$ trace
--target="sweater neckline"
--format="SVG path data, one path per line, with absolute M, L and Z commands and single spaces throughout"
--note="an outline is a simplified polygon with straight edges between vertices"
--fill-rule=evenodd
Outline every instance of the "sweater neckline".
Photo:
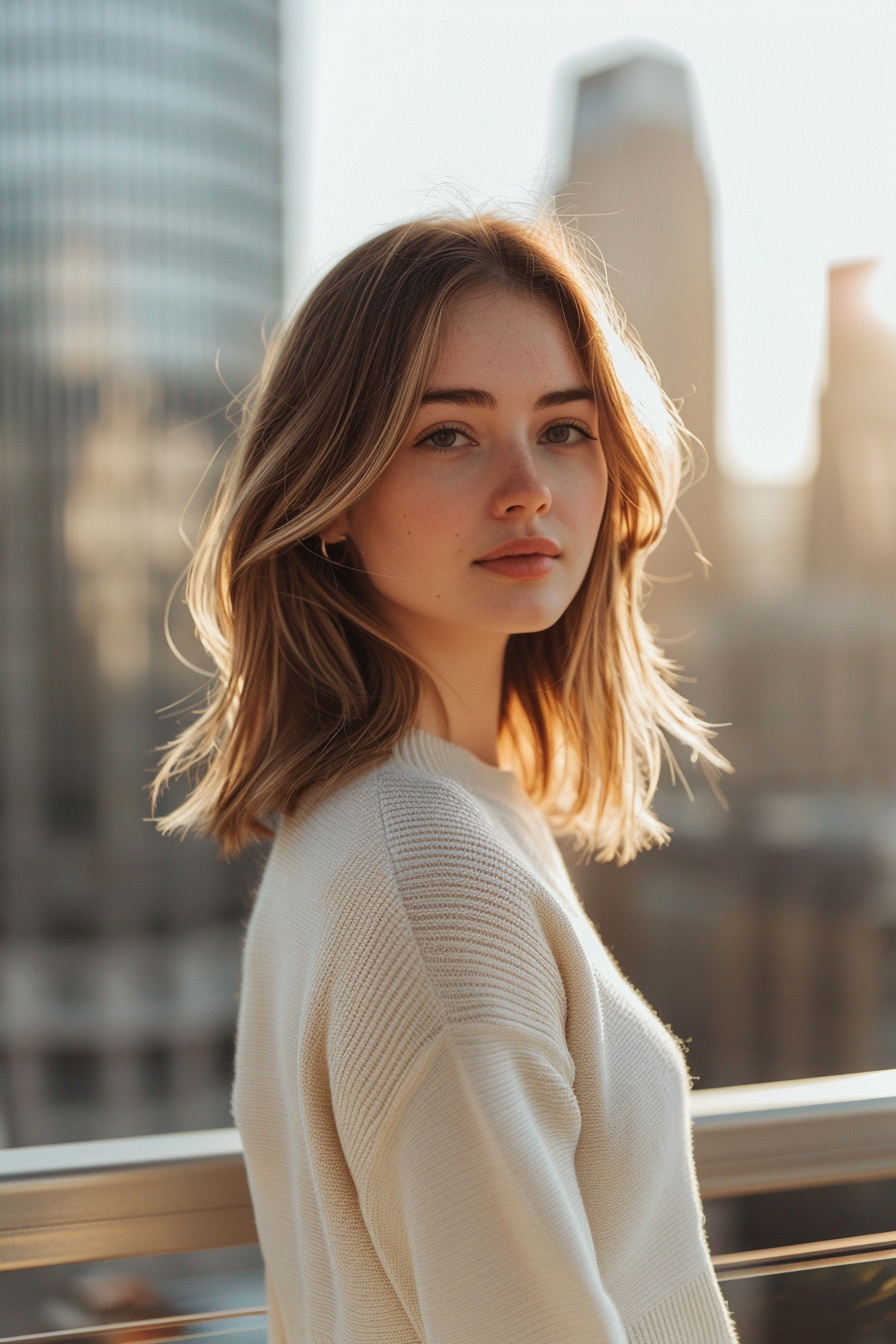
M 420 728 L 412 728 L 394 749 L 394 757 L 405 766 L 452 779 L 466 789 L 524 812 L 531 810 L 532 804 L 524 793 L 515 775 L 511 770 L 486 764 L 467 749 Z

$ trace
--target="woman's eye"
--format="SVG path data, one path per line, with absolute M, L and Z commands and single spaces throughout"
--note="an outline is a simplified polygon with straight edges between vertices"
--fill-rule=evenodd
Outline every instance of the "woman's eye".
M 580 426 L 571 422 L 564 422 L 550 425 L 543 433 L 542 437 L 547 443 L 557 445 L 566 445 L 576 443 L 583 439 L 590 439 L 594 437 Z
M 444 426 L 430 432 L 418 441 L 418 446 L 429 446 L 439 451 L 449 451 L 467 446 L 472 442 L 466 432 L 456 427 Z

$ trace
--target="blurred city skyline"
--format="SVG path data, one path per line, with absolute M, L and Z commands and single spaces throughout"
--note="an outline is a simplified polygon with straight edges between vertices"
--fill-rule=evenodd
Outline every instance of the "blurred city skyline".
M 713 398 L 717 393 L 712 213 L 717 208 L 697 143 L 693 89 L 684 63 L 649 49 L 583 74 L 577 86 L 568 181 L 558 189 L 599 239 L 615 291 L 690 428 L 707 446 L 705 472 L 679 502 L 700 546 L 676 516 L 648 568 L 657 578 L 646 608 L 665 648 L 684 668 L 686 693 L 719 728 L 719 744 L 736 769 L 724 782 L 725 809 L 696 770 L 689 771 L 694 796 L 662 779 L 656 811 L 674 830 L 669 848 L 645 854 L 623 869 L 593 865 L 571 869 L 587 908 L 622 969 L 684 1043 L 695 1086 L 703 1088 L 895 1067 L 896 1058 L 896 328 L 882 319 L 871 300 L 875 264 L 859 260 L 830 268 L 825 278 L 826 382 L 819 406 L 819 470 L 800 485 L 738 484 L 718 469 Z M 826 1190 L 823 1203 L 735 1199 L 706 1208 L 714 1251 L 816 1240 L 824 1217 L 846 1231 L 892 1226 L 892 1182 Z M 745 1344 L 818 1339 L 817 1322 L 769 1283 L 753 1278 L 737 1287 L 737 1318 Z M 865 1337 L 858 1320 L 847 1312 L 831 1329 L 837 1341 Z
M 145 820 L 154 751 L 175 727 L 159 710 L 195 703 L 202 679 L 179 664 L 165 642 L 164 606 L 189 553 L 179 528 L 193 531 L 232 432 L 223 409 L 261 366 L 264 332 L 329 263 L 371 231 L 443 205 L 555 201 L 603 250 L 610 284 L 706 456 L 650 566 L 654 581 L 647 612 L 734 765 L 725 808 L 684 761 L 695 796 L 662 781 L 656 810 L 673 828 L 672 845 L 625 866 L 569 864 L 588 910 L 622 969 L 685 1043 L 696 1084 L 710 1086 L 896 1066 L 896 333 L 876 257 L 895 257 L 896 8 L 819 0 L 812 24 L 797 3 L 490 0 L 10 0 L 0 11 L 0 509 L 0 1142 L 37 1143 L 227 1125 L 242 928 L 265 847 L 226 867 L 207 842 L 163 840 Z M 730 388 L 767 390 L 756 424 L 782 406 L 777 463 L 758 450 L 751 469 L 725 456 Z M 775 1223 L 782 1209 L 711 1204 L 713 1248 L 811 1239 L 812 1223 Z M 759 1280 L 742 1289 L 762 1344 L 798 1338 Z M 890 1205 L 887 1187 L 827 1191 L 825 1207 L 844 1215 Z M 751 329 L 749 304 L 727 301 L 752 277 L 768 310 Z M 174 602 L 174 636 L 190 650 L 190 616 Z M 812 223 L 839 191 L 846 203 L 820 233 Z M 817 420 L 817 471 L 805 449 Z M 751 339 L 767 362 L 743 358 Z
M 695 801 L 663 783 L 656 805 L 675 830 L 670 849 L 643 856 L 621 872 L 593 865 L 578 874 L 586 901 L 629 975 L 679 1034 L 692 1039 L 692 1065 L 704 1086 L 877 1067 L 895 1062 L 893 1031 L 894 870 L 888 833 L 896 816 L 896 413 L 896 330 L 878 318 L 867 296 L 875 268 L 868 262 L 831 269 L 826 297 L 830 375 L 820 407 L 821 450 L 818 474 L 801 488 L 743 486 L 723 477 L 714 448 L 713 202 L 697 144 L 693 95 L 684 64 L 642 53 L 584 77 L 578 87 L 569 180 L 559 191 L 601 236 L 611 282 L 690 429 L 707 445 L 705 470 L 679 502 L 689 528 L 676 516 L 649 567 L 656 580 L 646 608 L 663 644 L 685 665 L 687 693 L 721 729 L 720 743 L 736 769 L 725 785 L 727 812 L 698 778 Z M 778 567 L 768 572 L 752 564 L 763 548 L 778 547 Z M 831 954 L 832 938 L 852 951 L 840 962 Z
M 250 900 L 252 867 L 224 869 L 208 845 L 161 840 L 145 822 L 145 788 L 155 748 L 172 727 L 156 713 L 199 685 L 164 645 L 164 601 L 188 554 L 177 530 L 197 480 L 228 432 L 216 359 L 238 388 L 256 372 L 281 293 L 281 71 L 285 112 L 286 244 L 295 278 L 299 189 L 306 191 L 305 224 L 314 216 L 311 161 L 329 142 L 298 117 L 319 95 L 297 86 L 316 60 L 307 25 L 321 12 L 268 0 L 234 0 L 225 7 L 119 4 L 113 28 L 101 3 L 23 0 L 5 11 L 5 89 L 0 126 L 0 302 L 4 315 L 5 554 L 3 920 L 10 939 L 1 1023 L 14 1137 L 34 1139 L 224 1121 L 241 912 Z M 681 508 L 711 566 L 705 578 L 692 533 L 675 518 L 651 568 L 657 577 L 647 614 L 696 682 L 693 697 L 724 730 L 721 743 L 734 761 L 729 813 L 700 791 L 694 804 L 663 786 L 658 806 L 676 829 L 672 847 L 625 870 L 580 875 L 627 971 L 677 1030 L 691 1032 L 703 1083 L 858 1067 L 896 1051 L 895 868 L 886 836 L 896 809 L 895 617 L 896 411 L 892 402 L 896 332 L 873 311 L 874 264 L 861 260 L 822 271 L 830 376 L 820 404 L 821 469 L 809 483 L 744 485 L 725 477 L 718 452 L 718 192 L 705 145 L 702 95 L 689 58 L 633 36 L 626 46 L 580 53 L 553 190 L 604 251 L 613 288 L 706 454 L 705 470 Z M 831 936 L 853 940 L 852 969 L 823 1013 L 813 1015 Z M 670 971 L 657 951 L 677 922 L 694 930 L 691 972 Z M 338 250 L 384 198 L 365 199 L 363 174 L 330 242 Z M 720 1013 L 712 960 L 717 951 L 741 987 L 738 1013 Z M 409 20 L 391 60 L 410 59 L 423 31 Z M 358 42 L 386 0 L 353 5 Z M 781 920 L 803 951 L 773 965 Z M 367 144 L 368 128 L 343 143 L 345 173 Z M 396 147 L 382 146 L 382 181 L 397 184 Z M 788 976 L 787 1012 L 766 1011 Z M 177 633 L 189 642 L 189 619 L 176 603 Z M 296 151 L 297 127 L 305 126 L 304 169 Z M 808 1024 L 789 1037 L 787 1013 Z
M 577 80 L 640 52 L 682 62 L 693 87 L 696 137 L 714 207 L 715 296 L 719 349 L 716 446 L 721 469 L 735 479 L 757 483 L 805 484 L 817 461 L 817 403 L 823 385 L 826 350 L 826 271 L 831 265 L 878 256 L 885 258 L 876 301 L 896 321 L 896 177 L 882 168 L 896 150 L 896 10 L 882 0 L 869 0 L 858 10 L 846 0 L 819 0 L 809 8 L 798 0 L 627 0 L 606 6 L 579 0 L 454 0 L 449 4 L 400 0 L 284 0 L 285 136 L 285 259 L 287 304 L 342 252 L 371 232 L 402 218 L 459 201 L 531 204 L 567 182 Z

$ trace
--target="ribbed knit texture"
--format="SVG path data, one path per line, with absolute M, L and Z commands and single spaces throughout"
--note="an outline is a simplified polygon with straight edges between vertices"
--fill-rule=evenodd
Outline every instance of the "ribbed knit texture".
M 486 766 L 462 749 L 415 730 L 384 765 L 281 825 L 250 922 L 245 947 L 234 1097 L 268 1278 L 271 1344 L 728 1344 L 735 1336 L 709 1263 L 692 1161 L 685 1064 L 675 1040 L 620 974 L 576 898 L 550 831 L 509 773 Z

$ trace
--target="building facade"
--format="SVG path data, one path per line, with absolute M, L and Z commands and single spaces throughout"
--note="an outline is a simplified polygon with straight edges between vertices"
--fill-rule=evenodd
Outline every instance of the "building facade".
M 165 606 L 190 553 L 179 531 L 195 532 L 229 428 L 224 409 L 256 373 L 263 355 L 263 330 L 277 318 L 282 284 L 277 0 L 9 0 L 0 13 L 0 429 L 2 460 L 0 716 L 1 721 L 0 920 L 7 969 L 0 990 L 0 1050 L 4 1059 L 3 1107 L 12 1142 L 34 1142 L 226 1122 L 239 918 L 252 867 L 220 864 L 209 844 L 163 841 L 145 821 L 154 752 L 171 734 L 203 682 L 175 659 L 165 641 Z M 177 594 L 171 605 L 171 635 L 189 662 L 206 666 Z M 201 1012 L 179 985 L 199 946 L 211 957 Z
M 703 1087 L 851 1071 L 896 1065 L 896 907 L 892 834 L 896 817 L 896 559 L 896 333 L 874 315 L 864 297 L 872 267 L 856 262 L 831 271 L 829 377 L 822 401 L 819 470 L 805 487 L 753 487 L 726 480 L 716 466 L 713 440 L 712 199 L 689 72 L 670 55 L 636 54 L 580 80 L 568 179 L 557 200 L 601 248 L 608 281 L 709 459 L 706 475 L 680 503 L 713 570 L 705 580 L 695 545 L 675 519 L 649 568 L 660 577 L 647 610 L 689 678 L 683 688 L 719 729 L 719 744 L 736 769 L 722 784 L 728 806 L 722 808 L 699 774 L 690 773 L 695 800 L 663 783 L 656 806 L 673 828 L 672 845 L 621 870 L 591 866 L 576 875 L 603 933 L 629 975 L 688 1046 L 692 1071 Z

